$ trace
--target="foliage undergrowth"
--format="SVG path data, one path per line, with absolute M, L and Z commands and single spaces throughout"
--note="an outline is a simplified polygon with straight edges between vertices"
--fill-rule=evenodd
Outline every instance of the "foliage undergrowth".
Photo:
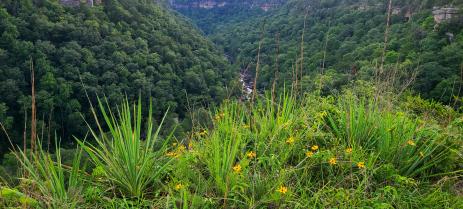
M 264 96 L 253 104 L 228 100 L 209 114 L 210 126 L 195 127 L 186 138 L 158 137 L 160 126 L 154 131 L 150 106 L 146 120 L 142 118 L 141 102 L 131 105 L 126 101 L 114 114 L 103 102 L 99 103 L 100 113 L 104 120 L 97 122 L 97 129 L 90 128 L 91 140 L 79 141 L 79 146 L 88 156 L 92 174 L 87 174 L 79 163 L 85 160 L 79 151 L 72 166 L 64 166 L 60 159 L 59 149 L 56 150 L 56 161 L 40 148 L 30 161 L 23 152 L 17 155 L 23 167 L 30 174 L 22 180 L 37 190 L 24 190 L 24 184 L 13 188 L 4 186 L 2 191 L 18 192 L 36 202 L 34 207 L 65 207 L 101 208 L 463 208 L 461 151 L 462 115 L 454 111 L 445 112 L 454 118 L 449 122 L 440 122 L 420 113 L 419 107 L 405 101 L 393 101 L 391 106 L 372 99 L 347 94 L 327 97 L 310 94 L 297 98 L 287 93 L 274 100 Z M 12 198 L 2 198 L 0 204 L 11 204 Z

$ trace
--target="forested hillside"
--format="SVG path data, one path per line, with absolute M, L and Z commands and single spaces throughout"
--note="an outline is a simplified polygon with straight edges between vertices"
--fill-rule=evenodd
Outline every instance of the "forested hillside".
M 187 208 L 298 208 L 463 209 L 463 0 L 154 0 L 0 0 L 0 208 L 69 209 L 106 208 L 110 209 Z
M 214 33 L 221 25 L 234 24 L 239 23 L 246 19 L 262 15 L 269 11 L 276 10 L 288 0 L 172 0 L 170 3 L 171 7 L 190 19 L 195 24 L 206 34 Z
M 248 68 L 253 71 L 256 67 L 259 45 L 261 43 L 258 84 L 259 89 L 271 89 L 275 74 L 279 76 L 277 83 L 280 88 L 298 77 L 302 91 L 313 91 L 320 88 L 325 95 L 336 91 L 353 80 L 371 80 L 380 68 L 385 76 L 392 74 L 397 78 L 394 85 L 410 83 L 412 89 L 426 98 L 448 103 L 453 102 L 453 96 L 461 90 L 462 80 L 463 38 L 461 9 L 462 1 L 393 1 L 390 9 L 387 1 L 372 0 L 368 1 L 356 0 L 348 0 L 336 1 L 332 0 L 314 1 L 295 0 L 290 2 L 280 9 L 259 17 L 244 19 L 241 23 L 220 25 L 211 36 L 218 45 L 223 47 L 226 53 L 234 58 L 235 63 L 244 69 Z M 444 19 L 436 23 L 433 13 L 447 8 L 456 14 L 443 15 Z M 389 27 L 386 26 L 388 13 L 390 13 Z
M 145 98 L 153 97 L 156 120 L 170 107 L 169 119 L 184 118 L 187 107 L 187 96 L 191 106 L 198 105 L 202 106 L 219 101 L 226 97 L 227 93 L 224 87 L 229 84 L 233 76 L 224 57 L 195 29 L 185 21 L 151 1 L 133 0 L 104 0 L 103 4 L 90 7 L 85 4 L 75 7 L 65 7 L 56 0 L 2 0 L 0 6 L 0 119 L 16 143 L 21 141 L 24 121 L 30 119 L 31 97 L 31 67 L 35 73 L 36 98 L 39 130 L 45 130 L 44 138 L 54 137 L 54 131 L 63 144 L 72 141 L 72 136 L 82 136 L 86 134 L 85 124 L 81 116 L 90 114 L 89 105 L 85 91 L 89 94 L 91 102 L 95 102 L 96 95 L 105 96 L 111 104 L 119 104 L 125 97 L 133 99 L 141 95 Z M 1 133 L 0 154 L 8 149 L 7 141 Z

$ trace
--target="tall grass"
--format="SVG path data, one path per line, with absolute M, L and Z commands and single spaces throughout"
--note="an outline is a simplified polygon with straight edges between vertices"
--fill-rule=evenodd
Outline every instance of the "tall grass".
M 207 137 L 200 139 L 199 148 L 199 161 L 204 163 L 213 180 L 213 186 L 221 196 L 221 206 L 244 208 L 269 207 L 274 202 L 281 198 L 275 191 L 281 186 L 286 184 L 295 169 L 287 170 L 289 166 L 296 166 L 304 157 L 300 158 L 296 156 L 305 156 L 303 147 L 306 142 L 306 131 L 303 127 L 303 110 L 299 108 L 295 98 L 290 95 L 286 94 L 273 101 L 271 95 L 258 100 L 252 107 L 248 108 L 247 104 L 232 102 L 223 104 L 215 114 L 214 127 Z M 240 169 L 236 169 L 238 165 Z
M 215 183 L 216 188 L 223 196 L 225 202 L 226 202 L 233 187 L 238 186 L 237 175 L 238 173 L 235 166 L 239 166 L 242 170 L 245 166 L 240 164 L 239 157 L 246 144 L 246 139 L 239 128 L 243 124 L 244 118 L 244 111 L 240 108 L 244 108 L 236 103 L 233 103 L 228 105 L 224 105 L 220 112 L 216 113 L 216 122 L 214 125 L 214 131 L 209 135 L 208 140 L 203 142 L 203 148 L 201 151 L 200 157 L 205 163 L 209 172 Z
M 446 139 L 431 127 L 426 126 L 417 120 L 410 119 L 402 112 L 395 113 L 388 111 L 384 111 L 380 110 L 379 105 L 371 100 L 366 100 L 356 101 L 352 98 L 341 100 L 338 104 L 342 112 L 335 114 L 330 114 L 327 120 L 327 124 L 329 128 L 341 142 L 339 142 L 353 148 L 361 148 L 371 152 L 377 153 L 382 161 L 391 163 L 395 165 L 402 175 L 413 177 L 418 175 L 422 176 L 426 176 L 430 170 L 436 167 L 450 155 L 450 151 L 445 145 Z
M 166 172 L 169 161 L 164 155 L 169 137 L 161 145 L 155 146 L 160 139 L 159 135 L 165 116 L 160 125 L 155 132 L 152 115 L 152 106 L 150 105 L 146 125 L 146 129 L 142 130 L 142 109 L 141 100 L 139 99 L 137 104 L 130 105 L 128 101 L 125 101 L 115 114 L 112 112 L 107 102 L 103 103 L 99 98 L 98 102 L 100 112 L 104 120 L 100 121 L 95 111 L 93 111 L 97 126 L 97 131 L 89 126 L 90 131 L 95 143 L 94 144 L 79 140 L 79 143 L 82 147 L 89 155 L 95 166 L 101 170 L 104 176 L 114 188 L 116 195 L 119 195 L 130 198 L 141 198 L 150 193 L 156 192 L 159 188 L 158 184 L 162 175 Z M 107 128 L 108 132 L 103 128 Z
M 81 195 L 84 187 L 84 174 L 82 173 L 81 162 L 82 152 L 79 150 L 76 151 L 71 167 L 63 165 L 60 147 L 56 146 L 55 152 L 56 160 L 53 159 L 50 153 L 45 152 L 40 141 L 38 141 L 37 153 L 27 153 L 20 149 L 15 155 L 22 166 L 27 172 L 27 179 L 23 179 L 24 185 L 32 196 L 41 202 L 44 203 L 47 208 L 78 208 L 79 203 L 83 203 L 83 199 Z M 38 193 L 33 191 L 38 188 Z

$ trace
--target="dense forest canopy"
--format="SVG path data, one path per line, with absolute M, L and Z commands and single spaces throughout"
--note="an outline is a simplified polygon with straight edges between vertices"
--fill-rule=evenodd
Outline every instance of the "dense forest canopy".
M 90 101 L 95 103 L 97 95 L 106 97 L 110 104 L 119 104 L 125 97 L 132 99 L 141 95 L 145 104 L 151 96 L 157 120 L 170 108 L 170 118 L 184 118 L 187 106 L 187 98 L 191 105 L 204 105 L 219 101 L 228 96 L 225 87 L 232 81 L 233 73 L 223 55 L 193 27 L 167 9 L 160 6 L 153 1 L 139 0 L 106 0 L 92 8 L 85 4 L 75 7 L 65 7 L 56 0 L 1 0 L 0 7 L 0 119 L 15 143 L 21 141 L 24 121 L 30 115 L 31 99 L 31 68 L 32 64 L 35 74 L 36 94 L 39 130 L 45 130 L 44 138 L 50 132 L 63 140 L 63 145 L 72 140 L 72 136 L 82 136 L 86 134 L 85 124 L 80 114 L 87 118 L 90 113 L 86 92 L 90 97 Z M 0 153 L 6 152 L 9 146 L 2 132 L 0 143 Z
M 219 26 L 238 23 L 248 18 L 262 15 L 269 11 L 277 9 L 288 0 L 172 0 L 169 5 L 188 18 L 206 34 L 210 34 L 216 32 Z
M 262 48 L 260 52 L 260 64 L 261 74 L 258 79 L 260 89 L 270 89 L 275 76 L 275 71 L 279 71 L 278 85 L 283 87 L 293 80 L 295 70 L 302 71 L 301 85 L 304 91 L 312 91 L 321 87 L 315 83 L 321 83 L 322 92 L 331 93 L 338 90 L 352 80 L 371 80 L 377 69 L 384 64 L 385 71 L 396 71 L 405 79 L 413 80 L 411 88 L 424 97 L 447 103 L 453 102 L 452 96 L 461 89 L 461 72 L 463 56 L 463 37 L 461 11 L 463 3 L 459 0 L 437 1 L 392 1 L 390 25 L 388 29 L 386 50 L 383 54 L 388 8 L 388 1 L 370 0 L 323 0 L 312 1 L 296 0 L 290 1 L 281 8 L 262 15 L 249 18 L 243 17 L 241 22 L 220 25 L 210 36 L 241 68 L 254 70 L 256 66 L 259 44 L 261 40 Z M 452 8 L 459 13 L 437 24 L 433 16 L 433 11 L 442 7 Z

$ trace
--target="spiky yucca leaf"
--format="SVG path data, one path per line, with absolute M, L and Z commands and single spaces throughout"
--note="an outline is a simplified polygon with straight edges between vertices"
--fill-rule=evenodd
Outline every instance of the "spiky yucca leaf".
M 155 149 L 155 143 L 159 139 L 159 135 L 165 116 L 157 130 L 153 132 L 154 128 L 152 113 L 152 106 L 150 103 L 146 129 L 142 133 L 142 110 L 141 99 L 138 100 L 138 104 L 130 105 L 127 100 L 117 110 L 116 114 L 111 111 L 106 100 L 105 104 L 98 98 L 99 109 L 104 119 L 104 125 L 109 132 L 104 131 L 103 125 L 98 118 L 96 113 L 93 109 L 93 114 L 97 124 L 98 130 L 93 129 L 89 126 L 90 132 L 94 139 L 94 144 L 88 143 L 78 140 L 82 147 L 89 155 L 96 167 L 102 168 L 104 175 L 121 196 L 135 198 L 140 198 L 150 192 L 149 188 L 156 190 L 155 184 L 159 181 L 159 177 L 165 172 L 169 162 L 163 156 L 168 139 L 166 139 L 164 144 L 160 149 Z M 146 138 L 143 140 L 142 134 L 146 134 Z

